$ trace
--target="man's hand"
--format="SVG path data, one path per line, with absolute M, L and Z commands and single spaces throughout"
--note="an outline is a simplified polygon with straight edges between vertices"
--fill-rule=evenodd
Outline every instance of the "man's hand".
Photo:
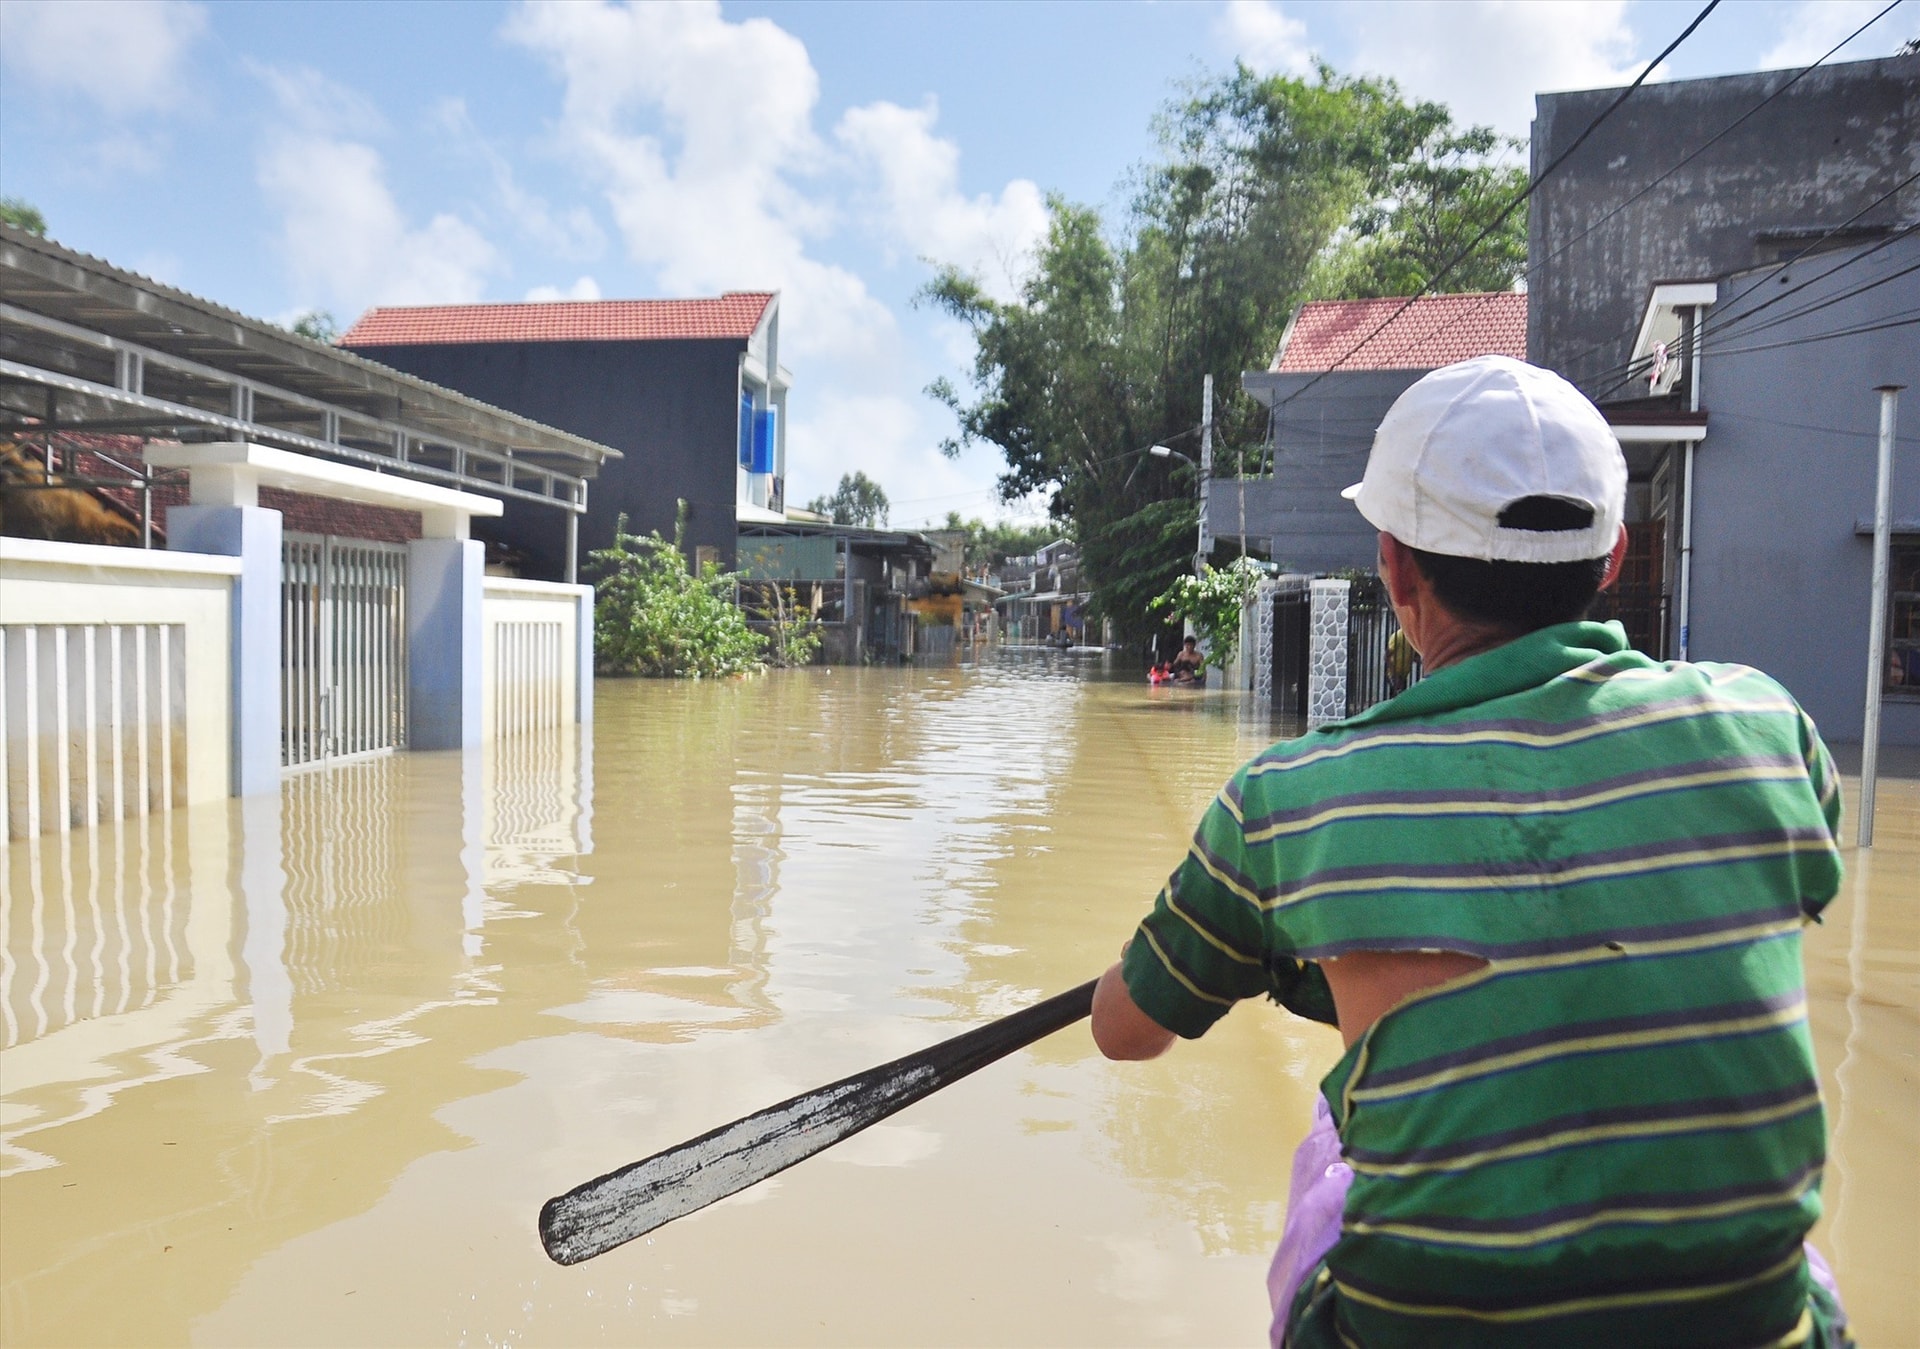
M 1134 1061 L 1152 1059 L 1164 1053 L 1177 1037 L 1146 1015 L 1132 999 L 1121 972 L 1121 964 L 1117 962 L 1101 977 L 1094 993 L 1091 1024 L 1094 1041 L 1104 1055 L 1113 1060 Z

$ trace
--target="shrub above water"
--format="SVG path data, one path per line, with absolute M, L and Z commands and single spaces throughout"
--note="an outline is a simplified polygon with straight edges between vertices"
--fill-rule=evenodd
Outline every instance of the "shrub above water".
M 739 574 L 724 572 L 710 562 L 692 571 L 677 540 L 669 543 L 656 532 L 644 537 L 629 533 L 624 513 L 617 521 L 613 546 L 589 553 L 589 569 L 596 574 L 594 641 L 596 673 L 661 677 L 712 677 L 749 673 L 765 668 L 766 639 L 752 631 L 732 595 Z

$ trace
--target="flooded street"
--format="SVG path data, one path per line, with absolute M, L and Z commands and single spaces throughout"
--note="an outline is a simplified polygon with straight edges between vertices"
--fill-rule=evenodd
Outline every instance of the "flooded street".
M 1034 653 L 941 670 L 809 669 L 726 683 L 601 682 L 593 737 L 527 737 L 472 754 L 406 754 L 289 777 L 281 795 L 8 847 L 0 939 L 0 1339 L 7 1344 L 1263 1344 L 1267 1319 L 1263 1272 L 1282 1218 L 1289 1160 L 1340 1038 L 1267 1005 L 1241 1008 L 1205 1039 L 1150 1065 L 1108 1065 L 1078 1025 L 752 1190 L 572 1270 L 541 1254 L 534 1219 L 546 1197 L 792 1094 L 935 1042 L 1093 977 L 1113 959 L 1224 777 L 1271 734 L 1226 699 L 1096 677 L 1098 661 Z M 1866 1345 L 1920 1344 L 1914 1225 L 1920 1197 L 1920 781 L 1882 778 L 1878 844 L 1868 865 L 1849 847 L 1846 889 L 1807 943 L 1814 1030 L 1833 1133 L 1823 1244 Z

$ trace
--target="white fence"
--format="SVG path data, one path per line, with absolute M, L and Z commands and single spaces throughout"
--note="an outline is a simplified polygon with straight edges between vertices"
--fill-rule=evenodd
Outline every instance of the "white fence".
M 222 557 L 0 538 L 0 802 L 10 839 L 66 831 L 227 795 L 229 767 L 231 585 L 239 561 Z
M 282 765 L 291 768 L 325 759 L 404 747 L 406 726 L 406 548 L 394 544 L 288 532 L 282 543 Z
M 533 730 L 569 725 L 576 719 L 581 641 L 580 623 L 583 597 L 591 596 L 591 587 L 488 576 L 483 585 L 483 724 L 489 739 L 498 739 Z

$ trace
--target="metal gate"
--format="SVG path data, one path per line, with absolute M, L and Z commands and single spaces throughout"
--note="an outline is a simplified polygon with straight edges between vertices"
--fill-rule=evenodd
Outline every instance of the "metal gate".
M 1307 714 L 1307 689 L 1309 665 L 1310 613 L 1309 592 L 1303 583 L 1284 580 L 1273 596 L 1272 677 L 1273 707 L 1279 714 L 1304 720 Z
M 290 533 L 283 535 L 282 672 L 282 764 L 288 768 L 335 757 L 404 747 L 406 720 L 406 548 L 397 544 Z

